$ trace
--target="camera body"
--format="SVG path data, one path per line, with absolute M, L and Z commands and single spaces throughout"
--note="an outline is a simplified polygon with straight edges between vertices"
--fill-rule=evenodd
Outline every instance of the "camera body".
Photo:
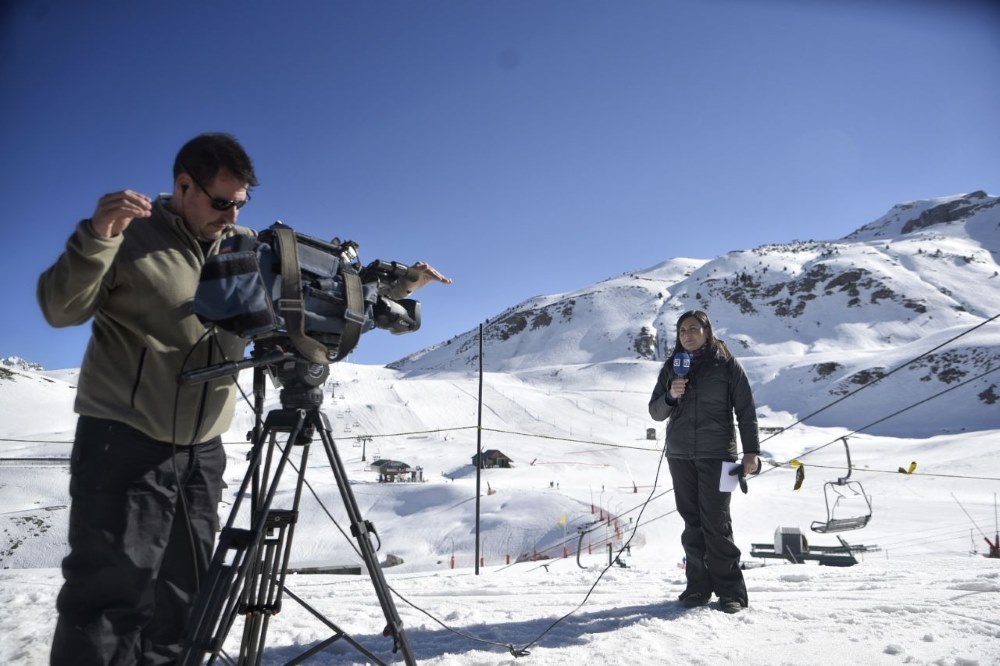
M 311 362 L 328 364 L 341 360 L 355 347 L 361 334 L 373 328 L 381 328 L 398 335 L 419 329 L 421 312 L 418 300 L 396 297 L 408 293 L 407 283 L 416 280 L 416 272 L 404 264 L 377 260 L 364 267 L 359 263 L 357 242 L 334 239 L 328 242 L 295 232 L 285 224 L 277 222 L 255 237 L 239 235 L 223 240 L 218 254 L 208 258 L 203 268 L 194 303 L 194 311 L 202 321 L 249 340 L 262 342 L 288 338 L 298 353 Z

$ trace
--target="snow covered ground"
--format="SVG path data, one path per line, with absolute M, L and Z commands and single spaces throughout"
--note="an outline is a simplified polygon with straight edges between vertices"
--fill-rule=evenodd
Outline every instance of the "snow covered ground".
M 456 666 L 620 664 L 739 664 L 744 666 L 807 665 L 886 665 L 983 666 L 1000 663 L 1000 616 L 996 612 L 1000 580 L 999 561 L 961 555 L 887 558 L 876 555 L 851 568 L 782 564 L 746 571 L 751 607 L 743 613 L 728 616 L 709 606 L 687 611 L 671 600 L 683 589 L 683 573 L 656 558 L 636 555 L 626 567 L 609 569 L 584 605 L 556 626 L 552 624 L 581 605 L 606 563 L 596 556 L 587 557 L 581 570 L 573 558 L 483 568 L 477 577 L 470 568 L 388 576 L 416 661 L 431 666 Z M 0 624 L 4 631 L 0 660 L 4 664 L 46 664 L 48 644 L 54 624 L 53 607 L 61 579 L 53 569 L 0 570 Z M 304 575 L 290 577 L 288 587 L 387 663 L 404 663 L 380 632 L 386 623 L 368 579 L 350 576 Z M 272 620 L 265 663 L 284 663 L 334 632 L 296 604 L 287 600 L 281 613 Z M 365 658 L 342 640 L 308 663 L 325 664 L 365 664 Z M 229 636 L 228 649 L 238 650 L 239 624 Z M 529 649 L 529 654 L 515 659 L 506 646 Z
M 727 616 L 711 606 L 686 611 L 674 601 L 684 585 L 677 519 L 666 469 L 659 470 L 662 425 L 649 421 L 645 403 L 658 364 L 640 362 L 557 368 L 526 381 L 513 374 L 488 374 L 485 381 L 482 447 L 499 449 L 515 461 L 511 469 L 484 470 L 481 503 L 481 570 L 474 573 L 475 525 L 476 378 L 458 374 L 405 377 L 391 370 L 343 363 L 335 366 L 325 407 L 363 516 L 374 523 L 384 544 L 378 558 L 396 554 L 404 563 L 384 569 L 417 663 L 433 666 L 605 664 L 882 665 L 982 666 L 1000 663 L 1000 560 L 980 557 L 995 526 L 995 495 L 1000 489 L 1000 465 L 995 456 L 1000 430 L 964 432 L 957 426 L 924 439 L 851 434 L 854 474 L 872 499 L 873 517 L 867 528 L 842 534 L 850 544 L 871 547 L 852 568 L 750 558 L 751 544 L 773 544 L 777 528 L 799 528 L 812 546 L 836 546 L 835 536 L 812 533 L 808 524 L 825 516 L 824 482 L 844 475 L 843 428 L 796 427 L 763 443 L 772 464 L 732 501 L 736 537 L 747 561 L 760 566 L 745 571 L 751 606 L 745 612 Z M 46 664 L 66 535 L 67 466 L 2 462 L 0 466 L 0 633 L 0 664 Z M 67 456 L 72 435 L 71 375 L 22 373 L 15 383 L 0 383 L 0 432 L 5 457 Z M 404 663 L 381 633 L 386 621 L 368 576 L 290 575 L 288 587 L 387 663 Z M 313 446 L 292 557 L 294 567 L 358 563 L 359 559 L 324 510 L 345 526 L 341 500 L 325 457 Z M 289 599 L 269 627 L 265 664 L 285 663 L 334 632 Z M 244 475 L 250 412 L 244 407 L 229 433 L 228 503 Z M 381 484 L 367 464 L 376 457 L 397 459 L 422 468 L 424 484 Z M 368 663 L 344 639 L 308 662 L 341 665 Z M 623 566 L 608 566 L 607 542 L 618 552 L 638 524 Z M 793 417 L 764 409 L 763 426 L 787 426 Z M 794 457 L 806 465 L 803 489 L 794 492 Z M 579 566 L 576 559 L 577 530 L 604 518 L 585 535 Z M 240 643 L 240 622 L 227 637 L 230 654 Z M 912 461 L 919 463 L 913 475 L 898 473 Z M 515 561 L 536 551 L 549 559 Z M 289 490 L 283 485 L 275 506 L 287 501 Z M 858 497 L 847 495 L 843 502 L 859 510 Z M 657 428 L 657 440 L 644 439 L 647 427 Z

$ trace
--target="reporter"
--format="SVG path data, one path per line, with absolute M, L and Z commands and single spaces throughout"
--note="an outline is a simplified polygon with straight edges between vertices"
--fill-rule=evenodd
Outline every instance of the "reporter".
M 730 509 L 731 493 L 719 491 L 723 461 L 737 461 L 737 448 L 733 417 L 735 410 L 743 452 L 742 465 L 746 474 L 754 474 L 759 468 L 759 441 L 755 403 L 747 376 L 724 342 L 715 337 L 709 317 L 704 311 L 689 311 L 680 316 L 676 325 L 677 336 L 673 352 L 661 369 L 649 403 L 649 413 L 655 421 L 669 420 L 666 437 L 666 456 L 673 482 L 676 507 L 685 524 L 681 539 L 686 558 L 686 588 L 679 599 L 687 608 L 707 604 L 714 592 L 719 598 L 719 609 L 729 613 L 738 612 L 748 605 L 747 591 L 740 567 L 740 552 L 733 539 Z M 673 355 L 686 351 L 693 356 L 691 371 L 685 378 L 676 377 L 672 368 Z

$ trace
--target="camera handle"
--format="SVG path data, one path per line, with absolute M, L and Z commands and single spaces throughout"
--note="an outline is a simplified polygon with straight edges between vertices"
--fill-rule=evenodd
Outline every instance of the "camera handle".
M 294 359 L 294 355 L 279 349 L 273 349 L 265 354 L 237 361 L 231 361 L 184 372 L 178 376 L 178 383 L 183 385 L 200 383 L 227 376 L 237 376 L 239 372 L 245 369 L 277 364 L 282 361 Z

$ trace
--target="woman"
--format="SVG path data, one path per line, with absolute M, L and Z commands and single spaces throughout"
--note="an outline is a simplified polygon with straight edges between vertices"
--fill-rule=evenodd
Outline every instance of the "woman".
M 758 472 L 759 441 L 754 398 L 745 372 L 723 341 L 715 338 L 708 314 L 702 311 L 689 311 L 681 315 L 676 326 L 677 336 L 674 351 L 661 370 L 649 403 L 650 416 L 659 422 L 669 418 L 666 437 L 666 455 L 673 483 L 676 506 L 685 523 L 681 539 L 685 553 L 687 585 L 679 600 L 688 608 L 709 603 L 713 592 L 719 597 L 719 609 L 735 614 L 748 605 L 747 592 L 740 566 L 740 552 L 733 539 L 730 509 L 731 493 L 718 490 L 724 461 L 736 462 L 737 448 L 733 416 L 735 410 L 743 449 L 742 469 L 747 475 Z M 690 371 L 683 379 L 673 371 L 673 357 L 681 352 L 688 352 L 692 359 Z

